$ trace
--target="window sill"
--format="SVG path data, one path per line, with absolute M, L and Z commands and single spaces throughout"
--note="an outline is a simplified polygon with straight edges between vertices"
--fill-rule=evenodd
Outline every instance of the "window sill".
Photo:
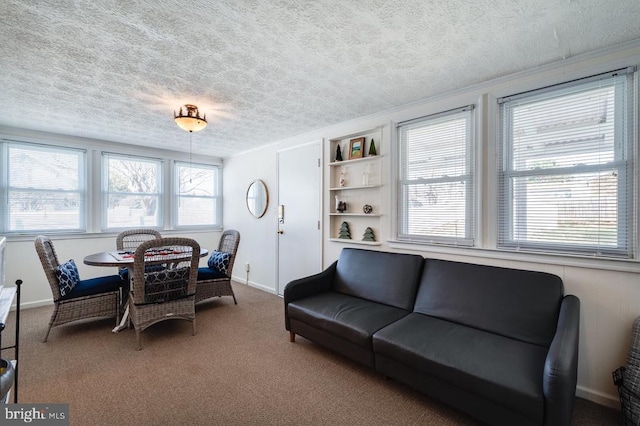
M 33 241 L 37 235 L 46 235 L 56 240 L 92 239 L 93 238 L 115 238 L 121 230 L 117 231 L 93 232 L 79 233 L 81 232 L 72 233 L 63 233 L 65 232 L 57 233 L 44 231 L 31 234 L 4 234 L 8 242 Z M 197 228 L 190 228 L 166 230 L 157 228 L 163 236 L 177 236 L 187 234 L 194 234 L 214 232 L 222 232 L 224 227 L 207 227 L 205 228 L 199 227 Z
M 636 259 L 630 259 L 596 258 L 587 256 L 542 254 L 530 252 L 520 252 L 473 247 L 458 247 L 431 245 L 393 240 L 387 240 L 389 247 L 417 252 L 426 257 L 430 257 L 430 253 L 475 257 L 480 258 L 503 260 L 572 267 L 623 272 L 640 273 L 640 261 Z

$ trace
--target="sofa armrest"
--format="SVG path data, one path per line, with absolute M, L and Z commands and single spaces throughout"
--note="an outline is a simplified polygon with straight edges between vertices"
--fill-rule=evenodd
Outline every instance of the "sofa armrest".
M 580 301 L 576 296 L 568 295 L 562 299 L 556 332 L 547 355 L 544 368 L 543 387 L 545 398 L 545 425 L 571 425 L 577 380 L 578 349 L 579 337 L 580 309 Z
M 336 261 L 323 271 L 317 274 L 310 276 L 294 280 L 288 283 L 284 290 L 285 322 L 285 326 L 287 330 L 290 330 L 288 311 L 288 304 L 293 301 L 317 294 L 328 291 L 332 288 L 334 278 L 336 269 L 337 261 Z

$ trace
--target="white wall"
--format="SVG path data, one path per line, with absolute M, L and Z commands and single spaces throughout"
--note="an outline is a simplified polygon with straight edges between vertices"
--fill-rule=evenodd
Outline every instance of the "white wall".
M 276 272 L 276 230 L 277 220 L 276 175 L 276 154 L 275 147 L 270 147 L 258 150 L 225 160 L 223 189 L 224 201 L 223 221 L 225 229 L 236 229 L 240 231 L 241 237 L 233 272 L 234 279 L 244 282 L 268 292 L 277 293 Z M 246 193 L 250 183 L 259 178 L 265 183 L 268 193 L 268 205 L 266 213 L 260 218 L 253 217 L 249 212 L 246 205 Z M 245 272 L 245 262 L 250 263 L 250 273 Z
M 446 259 L 549 272 L 559 275 L 565 282 L 565 293 L 577 295 L 581 301 L 581 318 L 578 395 L 612 407 L 618 407 L 617 391 L 612 382 L 611 372 L 625 362 L 630 340 L 631 324 L 640 314 L 640 262 L 599 262 L 587 259 L 523 255 L 492 250 L 492 235 L 485 235 L 480 250 L 434 250 L 429 248 L 392 243 L 391 204 L 391 123 L 422 116 L 472 103 L 481 104 L 481 122 L 484 130 L 480 136 L 483 146 L 481 154 L 485 162 L 490 156 L 494 130 L 486 110 L 494 98 L 640 63 L 640 39 L 608 50 L 594 53 L 489 82 L 403 107 L 310 132 L 225 160 L 224 177 L 224 227 L 239 229 L 242 237 L 234 275 L 243 274 L 245 262 L 250 262 L 249 284 L 276 293 L 276 256 L 276 150 L 325 138 L 325 159 L 330 158 L 327 140 L 382 126 L 383 140 L 376 143 L 383 158 L 382 221 L 379 239 L 383 243 L 379 250 L 419 253 L 426 257 Z M 244 195 L 250 182 L 258 178 L 264 180 L 270 192 L 269 209 L 261 220 L 250 216 L 245 206 Z M 327 216 L 330 201 L 326 189 L 323 194 L 324 230 L 323 267 L 334 261 L 345 244 L 328 242 Z M 485 195 L 483 226 L 495 227 L 490 199 L 496 194 L 485 171 L 482 187 Z M 328 182 L 325 169 L 325 189 Z

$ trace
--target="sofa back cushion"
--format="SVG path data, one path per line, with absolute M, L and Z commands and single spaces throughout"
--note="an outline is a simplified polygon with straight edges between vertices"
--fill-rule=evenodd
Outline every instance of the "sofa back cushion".
M 333 290 L 345 294 L 411 311 L 414 305 L 416 293 L 424 260 L 421 256 L 417 255 L 383 252 L 368 250 L 345 248 L 341 253 L 337 262 Z
M 548 347 L 555 333 L 560 306 L 564 291 L 562 280 L 556 275 L 545 273 L 439 260 L 426 259 L 424 269 L 414 308 L 416 312 L 451 321 L 523 341 Z

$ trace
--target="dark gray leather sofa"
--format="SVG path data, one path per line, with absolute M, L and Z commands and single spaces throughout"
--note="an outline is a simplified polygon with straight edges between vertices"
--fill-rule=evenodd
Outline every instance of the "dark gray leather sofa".
M 570 295 L 565 296 L 561 279 L 552 274 L 422 258 L 414 255 L 345 248 L 337 261 L 319 274 L 293 281 L 286 286 L 284 294 L 286 328 L 292 342 L 298 334 L 443 401 L 489 424 L 504 425 L 570 425 L 576 388 L 580 306 L 578 298 Z

